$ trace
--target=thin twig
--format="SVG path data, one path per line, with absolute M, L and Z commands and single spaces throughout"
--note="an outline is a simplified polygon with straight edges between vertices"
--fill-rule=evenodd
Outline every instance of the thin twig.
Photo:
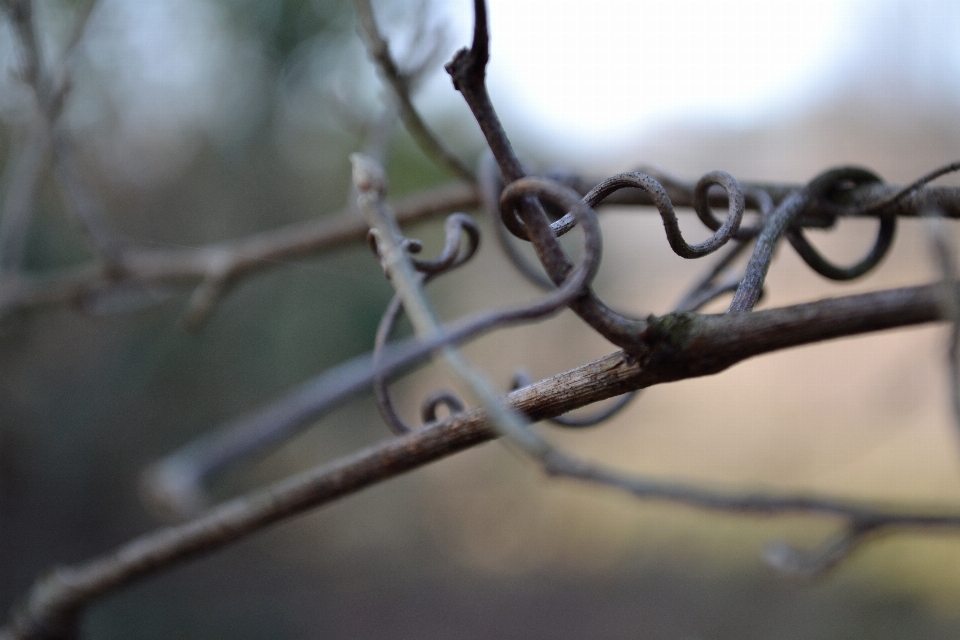
M 768 544 L 764 554 L 764 559 L 769 566 L 786 574 L 802 577 L 820 576 L 848 558 L 865 543 L 883 533 L 889 533 L 894 525 L 882 519 L 874 520 L 868 517 L 861 518 L 851 517 L 839 533 L 825 540 L 813 549 L 802 550 L 782 541 L 778 541 Z
M 489 59 L 489 34 L 485 1 L 474 0 L 474 23 L 473 40 L 470 48 L 458 51 L 446 67 L 453 81 L 454 88 L 460 92 L 474 116 L 499 167 L 504 184 L 510 184 L 526 176 L 523 168 L 505 132 L 487 91 L 485 80 L 486 66 Z M 551 280 L 556 284 L 561 283 L 573 266 L 551 228 L 542 205 L 534 194 L 514 192 L 514 199 L 508 203 L 501 200 L 501 211 L 505 213 L 504 222 L 512 221 L 515 210 L 525 231 L 519 234 L 521 238 L 531 241 Z M 637 332 L 642 329 L 642 323 L 616 313 L 598 300 L 592 292 L 588 291 L 571 305 L 571 309 L 599 333 L 612 343 L 628 350 L 634 345 Z
M 400 70 L 390 51 L 389 44 L 380 32 L 369 0 L 355 0 L 355 7 L 368 52 L 376 63 L 381 76 L 391 88 L 395 97 L 400 116 L 406 128 L 424 151 L 432 158 L 458 178 L 471 182 L 476 181 L 473 173 L 462 161 L 450 152 L 445 147 L 426 125 L 413 103 L 410 93 L 411 77 Z M 428 63 L 431 56 L 427 56 L 424 63 Z M 418 71 L 423 74 L 425 68 Z
M 39 43 L 32 0 L 15 0 L 12 4 L 11 15 L 22 61 L 21 77 L 33 92 L 44 131 L 41 137 L 44 143 L 43 156 L 52 151 L 56 177 L 72 211 L 92 239 L 94 247 L 110 269 L 118 247 L 115 235 L 107 222 L 103 207 L 80 177 L 79 168 L 66 135 L 58 130 L 70 84 L 68 69 L 71 58 L 82 41 L 91 17 L 97 4 L 97 0 L 90 0 L 77 11 L 72 31 L 60 60 L 56 66 L 48 64 Z M 16 236 L 24 237 L 30 203 L 28 199 L 17 203 L 21 206 L 13 211 L 19 217 L 8 225 L 14 231 L 4 238 L 8 247 Z M 32 165 L 36 175 L 27 176 L 22 191 L 31 197 L 44 165 L 37 163 Z M 15 252 L 10 259 L 18 266 Z
M 3 183 L 3 206 L 0 221 L 0 268 L 4 271 L 17 271 L 21 268 L 32 211 L 33 199 L 51 154 L 53 133 L 50 123 L 56 120 L 60 109 L 54 109 L 58 102 L 52 100 L 51 78 L 46 72 L 42 52 L 39 46 L 34 19 L 32 0 L 9 0 L 0 7 L 7 10 L 16 42 L 19 61 L 17 77 L 32 90 L 40 117 L 36 119 L 34 130 L 29 135 L 18 157 L 7 161 Z
M 317 378 L 302 385 L 280 401 L 211 433 L 161 461 L 148 470 L 144 485 L 150 498 L 164 510 L 176 514 L 202 504 L 204 478 L 229 463 L 266 450 L 271 445 L 281 441 L 356 392 L 369 386 L 377 376 L 388 377 L 442 347 L 459 343 L 498 328 L 541 319 L 556 313 L 575 299 L 594 276 L 599 266 L 599 229 L 573 191 L 565 191 L 564 196 L 571 207 L 581 212 L 586 251 L 582 262 L 559 287 L 526 305 L 477 314 L 452 324 L 423 342 L 409 341 L 398 343 L 378 356 L 376 367 L 369 356 L 361 356 L 329 370 Z M 535 179 L 518 182 L 519 187 L 539 184 Z
M 427 340 L 442 339 L 444 332 L 437 314 L 423 292 L 423 281 L 407 251 L 407 242 L 389 211 L 383 204 L 382 199 L 386 191 L 386 179 L 382 168 L 370 158 L 355 153 L 352 157 L 354 184 L 359 192 L 359 205 L 370 225 L 372 237 L 376 239 L 375 246 L 385 273 L 403 302 L 404 309 L 419 338 Z M 524 418 L 503 403 L 498 389 L 453 346 L 446 346 L 441 353 L 446 363 L 478 398 L 495 429 L 502 435 L 529 453 L 542 455 L 537 438 L 533 437 Z M 593 251 L 598 264 L 599 246 L 587 249 Z M 588 245 L 591 237 L 598 238 L 600 234 L 588 235 Z
M 55 176 L 68 206 L 77 219 L 81 221 L 98 255 L 105 262 L 105 270 L 109 272 L 118 262 L 121 245 L 116 233 L 109 222 L 103 205 L 83 179 L 75 151 L 70 142 L 64 135 L 54 142 Z

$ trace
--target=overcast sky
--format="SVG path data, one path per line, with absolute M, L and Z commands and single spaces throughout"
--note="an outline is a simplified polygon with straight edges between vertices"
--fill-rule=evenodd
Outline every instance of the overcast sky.
M 902 101 L 917 93 L 928 97 L 959 93 L 960 79 L 960 3 L 947 1 L 759 0 L 671 0 L 593 0 L 589 3 L 573 0 L 489 0 L 493 51 L 489 79 L 494 98 L 510 110 L 509 116 L 547 138 L 561 134 L 571 143 L 601 148 L 677 120 L 692 119 L 740 127 L 767 118 L 794 115 L 849 88 L 878 94 L 877 99 Z M 472 26 L 471 3 L 464 1 L 449 4 L 463 38 Z

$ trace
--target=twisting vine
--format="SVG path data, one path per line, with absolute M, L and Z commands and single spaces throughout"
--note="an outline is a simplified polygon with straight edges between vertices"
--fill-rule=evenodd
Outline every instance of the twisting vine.
M 466 263 L 475 253 L 480 243 L 480 229 L 471 217 L 456 212 L 447 218 L 445 225 L 446 239 L 444 249 L 439 257 L 431 261 L 412 260 L 412 264 L 421 275 L 419 279 L 421 286 L 426 284 L 430 279 L 452 270 Z M 398 435 L 413 431 L 396 413 L 388 391 L 386 378 L 378 373 L 374 380 L 374 390 L 380 412 L 388 426 Z M 401 295 L 396 294 L 391 301 L 377 329 L 373 359 L 375 369 L 379 369 L 380 357 L 392 333 L 403 307 Z M 434 392 L 425 400 L 421 410 L 421 415 L 425 423 L 435 421 L 437 407 L 444 405 L 453 413 L 463 410 L 464 405 L 453 393 L 441 390 Z M 406 244 L 408 252 L 419 253 L 421 244 L 409 240 Z M 377 253 L 376 235 L 371 235 L 371 248 Z M 465 233 L 469 242 L 464 248 L 460 239 Z
M 937 529 L 960 530 L 956 509 L 919 513 L 815 496 L 736 493 L 628 474 L 575 458 L 553 446 L 532 424 L 543 420 L 574 429 L 603 424 L 645 387 L 718 372 L 755 355 L 844 336 L 935 321 L 952 320 L 951 367 L 955 408 L 960 419 L 958 287 L 952 248 L 934 238 L 943 282 L 756 311 L 775 250 L 786 239 L 809 267 L 829 280 L 851 280 L 876 269 L 892 245 L 898 217 L 937 214 L 960 218 L 960 190 L 927 187 L 934 178 L 960 169 L 960 162 L 938 168 L 905 187 L 888 186 L 870 170 L 847 166 L 823 172 L 805 185 L 742 184 L 725 172 L 713 170 L 692 185 L 656 170 L 624 172 L 604 179 L 529 176 L 519 161 L 493 107 L 484 82 L 490 44 L 484 0 L 474 0 L 474 39 L 446 67 L 483 133 L 490 151 L 476 175 L 435 137 L 413 105 L 411 86 L 424 69 L 402 72 L 378 26 L 368 0 L 355 1 L 370 54 L 393 93 L 401 117 L 425 152 L 465 182 L 445 191 L 430 191 L 397 208 L 385 202 L 386 178 L 377 162 L 354 155 L 354 183 L 366 225 L 346 216 L 334 229 L 298 226 L 228 244 L 171 254 L 126 247 L 115 254 L 95 199 L 80 182 L 67 150 L 41 138 L 38 155 L 54 154 L 59 179 L 101 254 L 93 268 L 40 281 L 18 273 L 0 273 L 0 311 L 84 299 L 117 286 L 164 283 L 197 284 L 191 312 L 205 317 L 237 279 L 280 257 L 306 256 L 366 236 L 396 292 L 379 325 L 373 352 L 332 368 L 272 404 L 222 427 L 152 466 L 145 474 L 146 493 L 159 505 L 190 520 L 145 534 L 101 557 L 53 572 L 37 582 L 0 633 L 0 640 L 75 637 L 83 610 L 97 598 L 177 563 L 224 547 L 273 523 L 498 436 L 529 456 L 549 474 L 613 487 L 631 495 L 731 513 L 764 514 L 806 513 L 838 519 L 842 530 L 810 552 L 777 543 L 768 547 L 767 561 L 785 571 L 810 575 L 834 566 L 869 539 L 898 530 Z M 633 317 L 611 310 L 590 288 L 601 262 L 602 238 L 596 208 L 612 202 L 655 206 L 673 252 L 692 260 L 720 251 L 718 258 L 666 316 Z M 205 482 L 212 473 L 277 445 L 340 403 L 372 385 L 382 416 L 397 438 L 206 510 Z M 519 372 L 508 395 L 497 389 L 456 350 L 466 340 L 505 326 L 538 320 L 570 307 L 594 330 L 623 351 L 539 382 Z M 532 302 L 515 308 L 483 312 L 442 325 L 424 293 L 425 284 L 469 262 L 480 244 L 480 226 L 462 210 L 483 206 L 508 257 L 520 274 L 545 291 Z M 430 392 L 421 407 L 422 427 L 407 425 L 394 409 L 387 385 L 391 378 L 434 355 L 441 355 L 482 401 L 472 409 L 449 390 Z M 25 54 L 23 72 L 52 131 L 66 99 L 66 77 L 50 72 L 38 52 L 30 0 L 0 0 L 13 21 Z M 876 242 L 862 259 L 849 266 L 834 265 L 810 244 L 802 230 L 854 216 L 878 218 Z M 417 259 L 421 244 L 404 236 L 399 223 L 447 213 L 445 243 L 437 259 Z M 676 208 L 689 206 L 713 235 L 692 245 L 680 233 Z M 584 237 L 579 265 L 568 256 L 558 239 L 576 227 Z M 417 337 L 390 342 L 401 313 L 411 318 Z M 727 314 L 697 314 L 706 304 L 732 292 Z M 613 398 L 612 404 L 590 416 L 569 415 L 570 411 Z M 0 250 L 8 237 L 24 220 L 0 220 Z M 517 250 L 516 242 L 530 242 L 540 263 L 538 268 Z M 42 163 L 29 156 L 28 192 Z M 754 223 L 743 224 L 748 209 L 760 214 Z M 736 261 L 749 254 L 743 273 L 737 272 Z M 713 212 L 725 206 L 725 219 Z

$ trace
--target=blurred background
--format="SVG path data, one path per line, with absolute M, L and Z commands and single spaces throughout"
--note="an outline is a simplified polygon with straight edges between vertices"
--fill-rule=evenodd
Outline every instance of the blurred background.
M 84 625 L 89 638 L 528 638 L 957 638 L 960 628 L 960 536 L 907 533 L 875 541 L 827 576 L 814 581 L 787 580 L 763 567 L 763 545 L 776 538 L 810 548 L 837 530 L 837 523 L 812 518 L 734 518 L 634 500 L 602 489 L 549 479 L 493 442 L 269 529 L 231 548 L 135 585 L 92 606 Z M 960 6 L 951 2 L 531 2 L 492 0 L 490 90 L 510 136 L 531 166 L 564 166 L 596 177 L 653 164 L 690 180 L 719 167 L 743 179 L 803 183 L 826 168 L 849 163 L 870 167 L 890 182 L 903 183 L 960 156 Z M 350 356 L 367 351 L 391 290 L 368 250 L 358 246 L 279 265 L 242 281 L 198 332 L 179 327 L 190 291 L 165 291 L 160 302 L 117 300 L 84 308 L 49 308 L 3 318 L 0 340 L 0 610 L 6 611 L 51 565 L 81 562 L 157 525 L 137 499 L 137 474 L 154 460 Z M 78 149 L 83 174 L 120 237 L 144 247 L 194 246 L 334 214 L 349 202 L 349 153 L 360 148 L 386 97 L 358 36 L 351 3 L 331 0 L 100 0 L 73 62 L 72 87 L 61 123 Z M 948 411 L 944 328 L 926 327 L 846 340 L 759 358 L 714 377 L 650 389 L 614 421 L 584 432 L 548 434 L 571 450 L 638 472 L 730 489 L 796 491 L 948 509 L 960 503 L 960 442 Z M 673 256 L 651 211 L 611 207 L 601 216 L 606 246 L 596 292 L 612 306 L 637 314 L 668 312 L 705 265 Z M 218 476 L 213 493 L 221 500 L 389 437 L 366 394 L 263 458 Z M 569 312 L 535 326 L 496 332 L 465 349 L 505 389 L 518 367 L 541 379 L 614 351 Z M 922 223 L 902 223 L 893 252 L 873 275 L 850 284 L 825 283 L 785 249 L 771 268 L 766 307 L 937 278 Z M 535 291 L 510 271 L 481 216 L 485 243 L 474 263 L 430 286 L 443 317 L 531 298 Z M 50 273 L 90 261 L 90 246 L 47 174 L 36 193 L 23 264 L 28 273 Z M 398 59 L 416 50 L 415 33 L 441 34 L 442 62 L 469 42 L 472 19 L 469 1 L 393 2 L 374 3 Z M 0 163 L 17 162 L 36 118 L 30 90 L 15 79 L 16 47 L 8 22 L 0 27 Z M 475 163 L 483 147 L 480 133 L 439 67 L 418 93 L 417 103 L 433 129 L 461 157 Z M 389 142 L 387 165 L 393 196 L 450 180 L 399 129 Z M 42 0 L 36 3 L 42 45 L 55 60 L 84 1 Z M 850 261 L 870 244 L 873 222 L 846 222 L 813 238 L 833 258 Z M 401 412 L 413 421 L 421 398 L 445 382 L 442 371 L 425 368 L 393 385 Z M 442 238 L 440 220 L 408 229 L 435 253 Z M 691 214 L 680 221 L 693 241 L 705 236 Z

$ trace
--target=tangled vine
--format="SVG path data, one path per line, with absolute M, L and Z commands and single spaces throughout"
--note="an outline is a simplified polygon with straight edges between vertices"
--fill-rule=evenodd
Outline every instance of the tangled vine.
M 54 571 L 40 579 L 0 633 L 2 639 L 74 637 L 84 608 L 104 595 L 179 562 L 219 549 L 268 525 L 499 436 L 552 475 L 605 485 L 636 496 L 732 513 L 808 513 L 840 519 L 844 530 L 810 552 L 775 543 L 766 559 L 784 571 L 810 575 L 834 566 L 869 538 L 905 529 L 960 529 L 960 513 L 919 513 L 822 497 L 721 492 L 710 488 L 629 475 L 574 457 L 552 445 L 531 423 L 547 420 L 562 428 L 588 428 L 607 422 L 646 386 L 716 373 L 754 355 L 842 336 L 943 320 L 954 322 L 951 371 L 957 408 L 960 413 L 956 358 L 960 332 L 960 305 L 949 246 L 939 244 L 945 281 L 755 312 L 775 250 L 785 239 L 812 270 L 830 280 L 861 278 L 879 264 L 892 246 L 899 217 L 929 215 L 960 218 L 960 190 L 927 186 L 937 177 L 960 169 L 960 162 L 940 167 L 905 187 L 890 186 L 866 168 L 842 167 L 823 172 L 805 185 L 742 184 L 724 171 L 711 171 L 692 184 L 652 171 L 629 171 L 602 179 L 527 175 L 497 116 L 485 85 L 489 38 L 485 1 L 474 0 L 474 41 L 446 66 L 490 147 L 476 174 L 438 141 L 414 107 L 409 92 L 422 67 L 403 72 L 378 28 L 369 0 L 356 0 L 357 15 L 372 57 L 395 96 L 395 108 L 423 150 L 464 182 L 393 205 L 385 200 L 388 182 L 376 158 L 353 156 L 353 183 L 364 224 L 347 215 L 335 224 L 296 226 L 239 241 L 213 259 L 200 252 L 162 253 L 124 244 L 105 226 L 100 206 L 80 177 L 57 123 L 70 87 L 64 73 L 44 66 L 38 53 L 31 0 L 0 0 L 18 35 L 23 61 L 22 77 L 35 93 L 46 123 L 36 143 L 52 153 L 56 175 L 97 250 L 96 263 L 82 270 L 40 279 L 18 272 L 16 249 L 26 219 L 8 196 L 0 229 L 0 312 L 71 302 L 88 302 L 119 287 L 196 285 L 185 319 L 193 327 L 211 314 L 233 283 L 277 259 L 308 255 L 365 237 L 396 291 L 379 324 L 373 352 L 327 371 L 270 405 L 226 425 L 156 463 L 144 473 L 144 490 L 152 504 L 187 521 L 150 532 L 97 559 Z M 607 202 L 652 205 L 661 217 L 669 247 L 687 260 L 720 254 L 667 316 L 634 318 L 612 310 L 590 288 L 603 256 L 598 209 Z M 353 395 L 372 386 L 383 419 L 396 438 L 211 508 L 206 504 L 205 481 L 219 470 L 274 447 Z M 461 355 L 458 344 L 506 326 L 540 320 L 567 308 L 621 351 L 540 382 L 518 371 L 509 394 L 495 387 Z M 426 284 L 468 263 L 480 245 L 480 226 L 462 210 L 480 207 L 492 219 L 499 243 L 518 274 L 544 290 L 534 302 L 441 324 L 423 290 Z M 473 409 L 451 392 L 438 389 L 423 400 L 420 426 L 407 425 L 394 408 L 389 391 L 391 378 L 435 355 L 442 356 L 482 402 Z M 864 258 L 849 266 L 837 266 L 807 242 L 804 228 L 832 226 L 840 217 L 876 217 L 878 234 Z M 444 247 L 435 259 L 418 259 L 422 244 L 403 235 L 400 223 L 447 213 Z M 691 208 L 712 236 L 692 245 L 679 232 L 676 208 Z M 576 228 L 582 236 L 583 252 L 576 264 L 558 240 Z M 410 317 L 415 337 L 391 341 L 401 313 Z M 704 305 L 732 293 L 726 314 L 699 314 Z M 568 412 L 606 399 L 612 403 L 588 417 Z M 533 265 L 517 248 L 518 241 L 531 244 L 541 265 Z M 26 162 L 31 184 L 39 179 L 40 169 Z M 750 254 L 742 274 L 733 266 L 743 254 Z

